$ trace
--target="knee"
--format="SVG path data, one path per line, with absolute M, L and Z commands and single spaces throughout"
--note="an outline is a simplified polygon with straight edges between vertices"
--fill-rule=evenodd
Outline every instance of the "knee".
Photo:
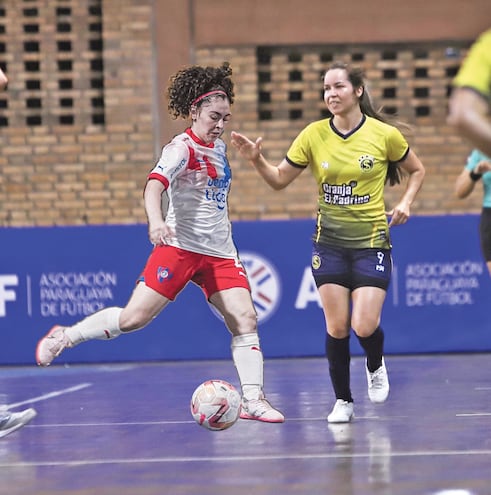
M 371 321 L 373 322 L 365 322 L 362 324 L 353 324 L 352 329 L 353 327 L 353 330 L 357 336 L 363 338 L 371 336 L 375 330 L 376 330 L 379 325 L 379 322 L 375 321 Z
M 369 337 L 376 329 L 380 323 L 380 319 L 376 318 L 367 318 L 362 320 L 357 320 L 353 319 L 352 326 L 353 330 L 358 337 Z
M 254 333 L 258 332 L 257 331 L 257 315 L 253 307 L 243 311 L 236 315 L 229 315 L 225 317 L 226 322 L 229 329 L 234 335 Z
M 257 331 L 257 315 L 254 309 L 252 308 L 243 313 L 241 317 L 239 322 L 239 326 L 241 329 L 241 333 L 253 333 Z
M 349 336 L 349 332 L 350 332 L 349 328 L 341 327 L 333 327 L 327 329 L 327 334 L 336 339 L 343 339 Z
M 353 328 L 353 330 L 357 337 L 364 338 L 368 337 L 374 332 L 374 328 L 368 329 L 369 328 L 365 328 L 357 329 Z
M 328 335 L 334 338 L 338 339 L 342 339 L 348 337 L 350 333 L 350 327 L 349 322 L 344 319 L 326 319 L 326 326 Z

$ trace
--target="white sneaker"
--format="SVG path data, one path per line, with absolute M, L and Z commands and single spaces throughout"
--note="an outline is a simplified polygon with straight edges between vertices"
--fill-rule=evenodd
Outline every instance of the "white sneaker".
M 19 429 L 32 420 L 37 414 L 34 408 L 30 408 L 23 411 L 19 412 L 6 413 L 0 417 L 0 438 L 1 438 Z
M 72 347 L 72 344 L 64 332 L 65 328 L 57 325 L 55 325 L 43 338 L 39 340 L 36 350 L 36 361 L 39 366 L 49 366 L 54 359 L 61 354 L 64 349 L 68 347 Z
M 328 416 L 326 420 L 330 423 L 349 423 L 353 419 L 354 415 L 354 409 L 353 402 L 349 402 L 341 399 L 337 399 L 332 411 Z
M 279 411 L 272 407 L 268 401 L 264 398 L 249 400 L 242 398 L 242 406 L 240 416 L 241 419 L 249 419 L 272 423 L 280 423 L 285 421 L 284 415 Z
M 390 389 L 387 371 L 384 361 L 382 358 L 382 364 L 377 370 L 372 373 L 368 370 L 367 366 L 365 366 L 367 378 L 368 386 L 368 395 L 371 402 L 376 403 L 382 403 L 386 401 L 389 394 L 389 389 Z

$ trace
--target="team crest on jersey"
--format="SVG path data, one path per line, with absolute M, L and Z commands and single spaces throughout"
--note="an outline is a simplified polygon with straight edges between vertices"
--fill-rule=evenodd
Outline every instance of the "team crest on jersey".
M 321 259 L 319 255 L 315 254 L 312 257 L 312 268 L 316 270 L 320 268 L 321 264 Z
M 358 160 L 362 171 L 367 172 L 372 170 L 374 166 L 374 157 L 369 155 L 361 155 Z
M 160 284 L 164 281 L 173 277 L 173 275 L 169 270 L 169 268 L 164 268 L 160 266 L 157 269 L 157 278 Z

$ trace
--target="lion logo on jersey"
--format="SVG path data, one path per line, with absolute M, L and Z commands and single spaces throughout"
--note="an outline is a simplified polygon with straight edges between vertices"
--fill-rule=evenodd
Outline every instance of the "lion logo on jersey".
M 361 155 L 358 160 L 360 165 L 361 170 L 365 172 L 368 172 L 372 170 L 374 166 L 374 157 L 369 155 Z

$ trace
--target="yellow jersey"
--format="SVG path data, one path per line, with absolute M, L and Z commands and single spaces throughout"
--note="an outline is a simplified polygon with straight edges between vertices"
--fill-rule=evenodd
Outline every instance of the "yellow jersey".
M 489 102 L 491 99 L 491 28 L 480 35 L 471 47 L 458 72 L 453 81 L 454 87 L 467 87 L 473 89 L 483 95 Z
M 331 118 L 312 123 L 302 130 L 290 146 L 286 156 L 287 161 L 293 166 L 305 168 L 309 165 L 318 185 L 318 203 L 317 226 L 314 239 L 318 243 L 351 248 L 391 248 L 387 218 L 385 214 L 384 190 L 389 162 L 404 161 L 410 147 L 398 128 L 363 114 L 360 124 L 348 134 L 343 135 L 335 127 Z

